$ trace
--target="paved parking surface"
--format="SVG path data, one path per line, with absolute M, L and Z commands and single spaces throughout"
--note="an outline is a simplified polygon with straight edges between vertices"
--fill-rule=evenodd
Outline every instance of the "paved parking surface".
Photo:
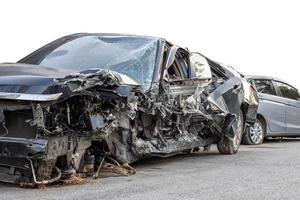
M 259 146 L 242 146 L 239 153 L 235 155 L 221 155 L 217 152 L 216 147 L 212 148 L 211 152 L 191 155 L 181 155 L 170 158 L 163 159 L 159 158 L 144 160 L 137 163 L 133 166 L 137 169 L 137 175 L 126 177 L 113 177 L 95 180 L 89 179 L 84 185 L 62 186 L 53 186 L 41 189 L 23 189 L 7 184 L 0 183 L 0 199 L 18 200 L 37 199 L 62 199 L 71 200 L 106 199 L 110 200 L 125 199 L 135 200 L 172 199 L 199 199 L 203 200 L 210 199 L 226 200 L 245 199 L 300 199 L 300 139 L 291 139 L 282 141 L 276 140 L 269 141 Z

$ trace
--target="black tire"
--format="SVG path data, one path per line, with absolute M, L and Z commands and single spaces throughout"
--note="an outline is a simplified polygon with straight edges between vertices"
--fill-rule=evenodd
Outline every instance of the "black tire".
M 265 135 L 265 127 L 263 122 L 259 119 L 257 119 L 254 125 L 250 127 L 247 127 L 243 136 L 242 143 L 248 145 L 259 145 L 263 143 Z
M 217 144 L 218 151 L 222 154 L 234 154 L 238 152 L 239 147 L 241 143 L 243 132 L 244 123 L 244 119 L 242 111 L 240 111 L 239 115 L 236 121 L 235 123 L 234 121 L 233 127 L 230 131 L 234 131 L 232 129 L 235 128 L 236 128 L 237 132 L 235 135 L 237 135 L 232 139 L 230 139 L 224 136 Z

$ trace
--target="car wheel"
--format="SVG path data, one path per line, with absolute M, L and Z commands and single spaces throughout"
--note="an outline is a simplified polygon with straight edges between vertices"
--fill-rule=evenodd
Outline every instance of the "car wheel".
M 224 137 L 218 142 L 217 147 L 220 153 L 223 154 L 233 154 L 237 153 L 238 149 L 239 149 L 242 138 L 243 133 L 244 121 L 243 114 L 240 110 L 240 113 L 233 125 L 231 129 L 231 131 L 236 130 L 236 133 L 233 139 L 229 139 L 228 137 Z
M 262 124 L 261 120 L 257 119 L 254 125 L 250 127 L 247 128 L 245 133 L 243 137 L 243 142 L 244 144 L 253 145 L 257 145 L 262 144 L 264 139 L 265 133 L 265 129 L 263 123 Z

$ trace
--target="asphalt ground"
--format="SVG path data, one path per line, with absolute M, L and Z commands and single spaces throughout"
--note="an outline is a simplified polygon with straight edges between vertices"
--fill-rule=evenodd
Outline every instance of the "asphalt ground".
M 234 155 L 220 155 L 214 145 L 210 152 L 203 152 L 195 154 L 180 155 L 169 158 L 155 158 L 139 161 L 132 166 L 138 171 L 136 175 L 125 177 L 113 177 L 97 179 L 86 179 L 84 184 L 80 185 L 59 185 L 49 186 L 39 189 L 24 189 L 10 184 L 0 183 L 0 199 L 17 200 L 47 199 L 50 200 L 89 200 L 106 199 L 111 200 L 128 199 L 132 200 L 175 199 L 199 199 L 203 200 L 210 199 L 218 200 L 253 199 L 259 200 L 260 199 L 300 199 L 300 139 L 286 139 L 282 140 L 271 140 L 259 146 L 241 146 L 240 151 Z

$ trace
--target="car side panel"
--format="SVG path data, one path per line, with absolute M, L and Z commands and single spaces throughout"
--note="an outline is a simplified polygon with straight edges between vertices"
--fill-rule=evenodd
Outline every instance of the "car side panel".
M 289 99 L 287 100 L 288 104 L 286 107 L 286 120 L 287 134 L 296 135 L 300 135 L 300 101 Z
M 282 99 L 282 98 L 277 96 L 259 93 L 260 102 L 259 103 L 258 109 L 258 113 L 262 115 L 266 120 L 267 126 L 267 135 L 273 135 L 279 133 L 285 133 L 286 131 L 286 104 Z

